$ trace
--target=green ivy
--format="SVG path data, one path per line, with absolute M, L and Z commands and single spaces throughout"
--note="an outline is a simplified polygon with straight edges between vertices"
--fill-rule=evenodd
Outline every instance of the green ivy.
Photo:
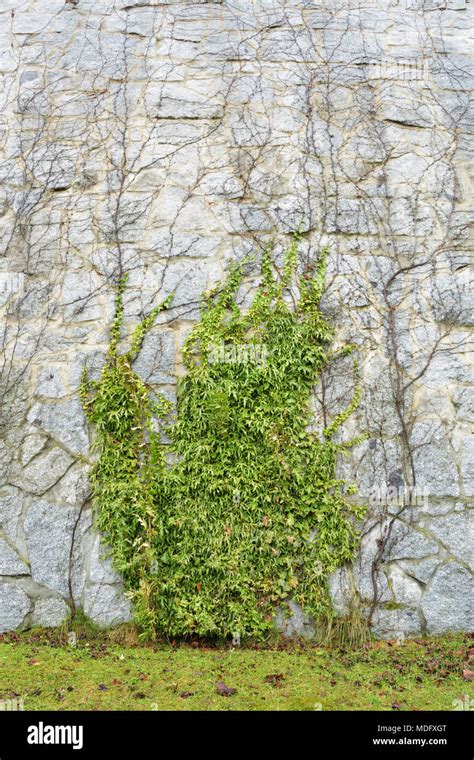
M 119 281 L 110 350 L 99 382 L 83 378 L 82 399 L 89 420 L 95 425 L 97 457 L 91 474 L 99 527 L 109 543 L 114 561 L 133 600 L 136 622 L 146 635 L 192 635 L 224 637 L 237 632 L 243 637 L 262 639 L 273 629 L 274 610 L 294 599 L 310 616 L 332 616 L 327 575 L 352 558 L 357 546 L 356 518 L 362 513 L 344 497 L 345 483 L 336 477 L 336 458 L 355 442 L 335 443 L 334 434 L 359 404 L 360 388 L 357 382 L 350 404 L 319 434 L 311 432 L 310 399 L 321 372 L 334 357 L 331 347 L 333 332 L 319 308 L 325 277 L 327 251 L 323 251 L 315 268 L 297 275 L 298 238 L 296 234 L 278 275 L 269 251 L 262 256 L 260 284 L 249 308 L 243 312 L 235 300 L 244 275 L 242 264 L 233 266 L 223 286 L 205 297 L 200 320 L 182 347 L 186 373 L 179 383 L 176 408 L 169 422 L 170 405 L 161 397 L 156 398 L 130 366 L 159 311 L 169 305 L 168 299 L 135 329 L 128 352 L 118 354 L 126 279 Z

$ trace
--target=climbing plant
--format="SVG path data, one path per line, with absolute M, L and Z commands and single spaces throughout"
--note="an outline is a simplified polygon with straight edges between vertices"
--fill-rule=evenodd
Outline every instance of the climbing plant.
M 262 255 L 260 284 L 249 308 L 241 309 L 236 298 L 244 277 L 243 265 L 233 265 L 224 284 L 204 297 L 201 318 L 182 348 L 186 373 L 178 385 L 177 402 L 170 421 L 167 401 L 155 398 L 130 365 L 163 303 L 135 330 L 129 351 L 118 354 L 118 340 L 122 323 L 122 301 L 125 279 L 119 285 L 109 354 L 102 376 L 95 384 L 83 377 L 82 394 L 85 410 L 96 431 L 97 460 L 93 467 L 92 478 L 99 528 L 106 535 L 116 568 L 121 571 L 133 601 L 137 622 L 145 634 L 223 636 L 235 633 L 260 640 L 272 629 L 275 610 L 294 600 L 311 616 L 332 615 L 327 576 L 353 556 L 357 543 L 355 520 L 361 513 L 345 496 L 345 483 L 336 477 L 336 459 L 352 442 L 336 443 L 333 435 L 359 404 L 360 389 L 357 383 L 348 407 L 317 433 L 312 428 L 311 396 L 320 374 L 335 355 L 331 347 L 333 332 L 319 307 L 324 285 L 327 251 L 323 251 L 316 266 L 298 274 L 298 238 L 296 234 L 278 271 L 269 250 Z
M 123 318 L 123 296 L 128 279 L 124 275 L 117 284 L 114 319 L 111 328 L 111 338 L 104 368 L 98 381 L 90 381 L 84 368 L 80 390 L 82 403 L 87 417 L 94 426 L 96 434 L 93 449 L 97 456 L 91 469 L 90 476 L 96 510 L 97 529 L 106 537 L 111 548 L 114 565 L 123 576 L 125 586 L 130 593 L 140 625 L 147 633 L 152 630 L 153 621 L 148 601 L 150 590 L 149 571 L 153 556 L 154 505 L 152 485 L 158 470 L 164 470 L 163 453 L 152 424 L 153 416 L 166 414 L 170 407 L 163 397 L 153 399 L 147 386 L 133 370 L 131 364 L 141 348 L 146 333 L 154 323 L 159 313 L 169 305 L 171 298 L 167 299 L 150 313 L 133 331 L 129 349 L 120 354 L 119 341 Z

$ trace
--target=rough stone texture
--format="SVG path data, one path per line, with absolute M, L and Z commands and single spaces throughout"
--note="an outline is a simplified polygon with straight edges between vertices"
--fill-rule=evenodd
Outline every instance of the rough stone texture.
M 430 530 L 441 542 L 448 550 L 453 557 L 464 562 L 467 565 L 474 569 L 474 554 L 473 550 L 474 538 L 474 513 L 471 509 L 461 512 L 453 513 L 433 519 L 430 523 Z
M 89 580 L 95 584 L 112 584 L 120 582 L 120 575 L 113 569 L 111 559 L 108 553 L 107 547 L 103 546 L 99 536 L 95 536 L 90 555 Z
M 474 497 L 474 435 L 471 434 L 464 439 L 463 445 L 461 471 L 465 485 L 464 485 L 466 496 Z
M 331 596 L 335 610 L 340 615 L 344 615 L 348 613 L 354 598 L 354 591 L 353 584 L 350 572 L 347 566 L 339 569 L 330 576 L 329 583 L 329 587 Z
M 313 638 L 315 631 L 310 618 L 302 611 L 301 607 L 293 602 L 290 602 L 290 607 L 289 614 L 280 610 L 277 611 L 275 618 L 275 624 L 277 629 L 284 636 L 288 638 L 295 636 L 302 636 L 306 638 Z
M 49 597 L 51 598 L 38 599 L 35 604 L 31 619 L 31 624 L 45 627 L 55 627 L 61 624 L 66 618 L 69 612 L 69 608 L 63 599 Z
M 20 492 L 10 487 L 5 495 L 0 496 L 0 528 L 6 536 L 14 542 L 16 541 L 19 523 L 21 518 L 22 508 L 22 496 Z
M 421 584 L 412 578 L 407 577 L 402 568 L 399 566 L 391 569 L 390 576 L 391 584 L 395 602 L 411 608 L 417 608 L 421 600 L 423 590 Z
M 46 435 L 36 434 L 30 434 L 25 437 L 22 446 L 21 463 L 23 467 L 26 467 L 33 458 L 42 451 L 46 444 L 48 439 Z
M 65 597 L 69 597 L 69 566 L 73 533 L 78 523 L 79 517 L 79 510 L 72 507 L 60 506 L 44 501 L 34 501 L 30 507 L 25 522 L 25 529 L 32 579 L 50 590 L 57 591 Z M 82 575 L 82 569 L 77 567 L 78 575 L 75 579 L 76 583 Z
M 363 601 L 368 601 L 372 599 L 374 595 L 374 580 L 372 576 L 372 564 L 378 550 L 378 543 L 381 539 L 382 533 L 378 528 L 374 528 L 366 536 L 362 538 L 359 555 L 354 565 L 353 575 L 355 584 L 358 594 Z M 391 600 L 392 596 L 385 572 L 382 572 L 375 577 L 376 596 L 380 602 L 387 602 Z
M 300 224 L 302 264 L 315 262 L 322 246 L 329 245 L 328 282 L 321 304 L 336 330 L 337 343 L 355 343 L 363 390 L 360 407 L 338 435 L 340 441 L 369 432 L 339 465 L 339 474 L 357 485 L 356 501 L 368 505 L 359 557 L 329 580 L 336 611 L 345 615 L 356 603 L 369 610 L 375 593 L 374 631 L 381 636 L 473 627 L 465 597 L 474 548 L 470 508 L 474 493 L 473 418 L 473 357 L 472 194 L 474 143 L 472 53 L 473 3 L 305 0 L 150 1 L 134 0 L 8 0 L 0 4 L 0 445 L 0 584 L 0 629 L 61 622 L 70 596 L 99 624 L 110 625 L 131 617 L 119 577 L 102 554 L 90 515 L 89 448 L 91 438 L 77 394 L 83 367 L 97 380 L 107 353 L 116 279 L 126 271 L 124 342 L 140 319 L 174 290 L 173 308 L 158 318 L 133 366 L 153 390 L 175 399 L 183 341 L 198 318 L 201 295 L 217 284 L 232 261 L 242 260 L 273 242 L 278 256 Z M 355 381 L 352 358 L 337 360 L 325 379 L 324 398 L 329 416 L 346 407 Z M 295 605 L 288 620 L 277 614 L 277 624 L 286 635 L 312 635 L 312 624 Z M 321 388 L 314 399 L 314 431 L 321 431 Z M 249 279 L 240 295 L 248 305 L 256 270 L 249 262 Z
M 395 538 L 395 544 L 391 554 L 391 559 L 402 559 L 406 558 L 419 559 L 423 558 L 429 555 L 436 554 L 439 548 L 437 542 L 414 528 L 398 522 L 392 532 Z
M 37 403 L 31 409 L 28 416 L 29 422 L 47 433 L 58 443 L 73 454 L 86 454 L 88 450 L 88 438 L 85 428 L 84 414 L 79 399 L 74 398 L 65 402 L 53 404 Z
M 31 603 L 27 595 L 19 588 L 11 584 L 1 583 L 0 586 L 0 633 L 20 628 L 23 624 L 26 616 L 30 609 Z
M 377 637 L 388 639 L 395 639 L 401 636 L 403 637 L 417 634 L 420 630 L 420 622 L 418 614 L 415 610 L 406 608 L 400 609 L 385 609 L 381 608 L 376 611 L 373 620 L 373 631 Z
M 429 587 L 422 598 L 421 609 L 426 620 L 427 630 L 430 634 L 438 634 L 450 631 L 472 630 L 474 625 L 474 606 L 473 602 L 474 590 L 472 575 L 462 566 L 454 562 L 450 562 L 438 569 L 431 581 Z
M 37 495 L 41 495 L 47 491 L 63 477 L 74 460 L 64 450 L 56 448 L 42 455 L 35 457 L 34 460 L 25 467 L 19 470 L 16 475 L 14 472 L 10 482 L 24 491 Z
M 91 493 L 91 487 L 87 475 L 87 467 L 74 465 L 76 466 L 70 468 L 52 490 L 51 495 L 54 493 L 54 498 L 58 503 L 67 504 L 72 506 L 85 504 Z
M 398 564 L 404 569 L 406 574 L 425 584 L 429 581 L 440 562 L 438 558 L 410 561 L 405 560 Z
M 134 369 L 142 378 L 145 382 L 153 384 L 163 384 L 172 383 L 174 380 L 175 350 L 176 352 L 174 337 L 172 333 L 161 335 L 153 331 L 146 336 L 141 353 L 134 365 Z
M 29 570 L 28 566 L 4 540 L 0 538 L 0 574 L 6 576 L 29 575 Z
M 115 625 L 129 621 L 131 616 L 131 611 L 129 602 L 123 595 L 117 585 L 112 585 L 101 583 L 91 583 L 85 588 L 83 603 L 84 612 L 94 623 L 104 626 L 110 626 Z

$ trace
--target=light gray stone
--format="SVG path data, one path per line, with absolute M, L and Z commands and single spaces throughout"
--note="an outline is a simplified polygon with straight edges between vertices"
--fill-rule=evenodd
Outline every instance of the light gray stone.
M 124 42 L 120 35 L 104 35 L 95 30 L 89 24 L 87 35 L 76 35 L 61 57 L 61 68 L 65 71 L 71 70 L 80 72 L 86 77 L 90 73 L 96 76 L 99 70 L 103 77 L 111 77 L 117 79 L 125 75 L 125 65 Z M 128 51 L 131 57 L 138 43 L 138 39 L 131 36 L 128 39 Z
M 462 453 L 461 474 L 463 481 L 463 485 L 464 491 L 467 496 L 474 496 L 474 436 L 472 434 L 464 438 Z
M 429 524 L 429 531 L 436 536 L 455 558 L 469 564 L 474 571 L 474 511 L 465 509 L 463 511 L 445 515 L 431 520 Z
M 427 490 L 431 495 L 440 497 L 453 496 L 459 496 L 458 473 L 457 468 L 450 451 L 449 443 L 442 433 L 439 426 L 431 423 L 420 422 L 414 426 L 410 442 L 413 449 L 413 457 L 415 470 L 418 474 L 417 481 L 418 488 Z
M 429 102 L 426 98 L 423 100 L 417 97 L 418 93 L 411 89 L 408 82 L 400 83 L 395 83 L 387 82 L 383 88 L 383 96 L 379 98 L 378 103 L 380 117 L 385 120 L 412 127 L 432 127 L 436 126 L 436 121 L 435 116 Z
M 4 539 L 0 538 L 0 575 L 8 576 L 27 575 L 29 574 L 29 568 L 25 561 L 19 557 L 19 555 L 6 543 Z
M 391 538 L 390 559 L 394 560 L 401 559 L 419 559 L 438 553 L 439 547 L 435 540 L 425 533 L 417 530 L 416 526 L 405 525 L 398 520 L 392 529 Z
M 85 427 L 85 420 L 83 410 L 79 399 L 75 398 L 69 400 L 55 403 L 36 402 L 28 413 L 28 422 L 39 429 L 48 433 L 60 444 L 73 454 L 87 454 L 89 443 Z
M 84 527 L 84 520 L 79 521 L 80 509 L 53 504 L 42 500 L 33 502 L 29 509 L 25 523 L 25 531 L 32 577 L 34 581 L 47 588 L 57 592 L 67 599 L 70 595 L 69 578 L 71 574 L 73 593 L 78 598 L 84 579 L 81 556 L 78 548 Z M 74 547 L 72 552 L 72 545 L 74 532 Z
M 59 398 L 67 394 L 61 374 L 61 367 L 57 365 L 43 366 L 38 370 L 37 385 L 36 392 L 37 390 L 38 395 L 50 398 Z
M 455 562 L 450 562 L 440 567 L 432 579 L 422 599 L 421 608 L 427 624 L 427 629 L 430 634 L 437 634 L 467 630 L 472 630 L 474 625 L 474 584 L 472 574 L 462 566 Z
M 122 10 L 139 6 L 143 6 L 144 4 L 143 0 L 117 0 L 117 4 L 116 6 L 117 10 Z M 147 6 L 151 8 L 161 5 L 169 5 L 173 4 L 173 0 L 147 0 Z M 89 4 L 90 8 L 96 10 L 95 0 L 85 0 L 85 5 Z M 104 4 L 103 8 L 103 12 L 110 7 L 108 0 L 107 1 L 107 5 Z
M 416 610 L 400 608 L 398 609 L 388 609 L 380 608 L 375 611 L 372 622 L 372 631 L 376 637 L 384 639 L 398 639 L 400 635 L 407 636 L 412 636 L 420 633 L 420 623 L 418 614 Z
M 23 466 L 26 466 L 36 455 L 42 451 L 48 439 L 46 435 L 43 435 L 34 433 L 26 436 L 23 442 L 22 447 L 21 462 Z
M 393 591 L 394 597 L 396 603 L 404 605 L 408 607 L 417 608 L 420 602 L 422 594 L 422 588 L 418 582 L 412 578 L 408 577 L 399 566 L 391 566 L 389 574 L 389 582 Z
M 428 387 L 445 386 L 446 382 L 467 383 L 472 383 L 474 379 L 470 357 L 472 351 L 471 340 L 469 333 L 457 331 L 452 331 L 450 337 L 445 343 L 445 350 L 436 352 L 433 357 L 424 376 L 426 383 Z
M 313 638 L 315 634 L 314 624 L 298 604 L 290 600 L 289 605 L 289 611 L 278 609 L 275 616 L 275 625 L 277 630 L 286 638 L 296 637 Z
M 221 171 L 217 171 L 206 175 L 200 184 L 200 190 L 209 198 L 217 198 L 222 197 L 231 198 L 240 198 L 244 193 L 242 181 L 229 172 Z
M 226 232 L 232 234 L 240 233 L 263 232 L 270 232 L 274 227 L 274 223 L 271 218 L 270 215 L 256 205 L 228 201 L 224 202 L 215 202 L 212 207 L 213 212 Z
M 335 571 L 329 578 L 329 589 L 333 605 L 336 612 L 340 615 L 344 615 L 349 612 L 351 604 L 355 598 L 355 591 L 353 578 L 350 568 L 345 566 Z
M 99 279 L 95 273 L 81 272 L 70 272 L 65 275 L 64 280 L 62 294 L 62 298 L 64 306 L 64 318 L 65 322 L 75 321 L 80 322 L 96 321 L 101 319 L 102 313 L 102 305 L 99 298 L 100 290 L 100 284 Z
M 369 233 L 374 234 L 377 230 L 376 217 L 374 203 L 377 199 L 370 203 L 365 203 L 359 200 L 345 199 L 341 199 L 335 207 L 331 208 L 326 221 L 326 232 L 333 232 L 337 231 L 348 234 L 364 234 Z
M 18 587 L 12 584 L 0 583 L 0 633 L 19 629 L 23 624 L 26 616 L 30 609 L 30 601 L 27 595 Z
M 0 492 L 0 566 L 16 572 L 24 554 L 35 576 L 17 581 L 37 608 L 18 623 L 58 624 L 63 617 L 68 549 L 80 507 L 84 507 L 72 556 L 73 594 L 104 625 L 130 614 L 109 560 L 102 561 L 88 506 L 90 487 L 82 457 L 90 457 L 88 433 L 78 394 L 82 366 L 86 362 L 97 381 L 109 345 L 116 279 L 122 270 L 129 274 L 124 300 L 123 346 L 138 320 L 171 291 L 175 293 L 174 305 L 158 318 L 133 366 L 143 379 L 173 396 L 181 372 L 180 346 L 199 315 L 201 294 L 220 282 L 230 262 L 248 258 L 272 244 L 280 268 L 288 231 L 301 230 L 300 262 L 315 262 L 323 245 L 329 244 L 328 291 L 320 304 L 340 343 L 357 343 L 363 394 L 360 406 L 335 437 L 338 443 L 369 429 L 371 437 L 338 459 L 338 474 L 358 487 L 357 501 L 368 503 L 367 529 L 385 515 L 378 495 L 399 478 L 407 454 L 400 445 L 403 426 L 396 407 L 396 385 L 400 379 L 407 389 L 403 401 L 421 502 L 406 508 L 385 549 L 377 579 L 380 608 L 374 619 L 378 635 L 424 631 L 422 603 L 437 624 L 444 614 L 443 575 L 469 563 L 471 534 L 464 522 L 468 498 L 474 493 L 472 363 L 471 193 L 474 122 L 469 106 L 474 79 L 470 67 L 472 4 L 462 0 L 348 1 L 346 9 L 310 0 L 231 0 L 48 0 L 2 0 L 0 14 L 0 114 L 0 259 L 0 306 L 5 312 L 5 364 L 11 389 L 3 401 L 5 441 L 0 441 L 0 483 L 16 483 Z M 336 611 L 344 615 L 355 601 L 372 602 L 372 564 L 382 535 L 374 529 L 363 539 L 360 557 L 328 579 Z M 331 414 L 342 410 L 353 389 L 352 356 L 328 370 L 323 393 Z M 311 633 L 311 624 L 296 606 L 280 625 L 288 635 Z M 238 301 L 248 307 L 257 271 L 250 265 Z M 6 293 L 2 285 L 25 273 L 24 287 Z M 465 610 L 460 609 L 455 625 L 467 627 Z M 389 503 L 386 526 L 399 507 Z M 395 373 L 395 353 L 402 373 Z
M 41 9 L 35 8 L 33 12 L 29 9 L 20 6 L 20 10 L 15 13 L 13 19 L 14 29 L 17 34 L 33 34 L 41 31 L 48 27 L 53 26 L 54 31 L 60 31 L 64 27 L 62 26 L 63 18 L 57 18 L 63 16 L 60 12 L 64 7 L 60 0 L 51 0 L 46 8 L 44 5 Z
M 69 613 L 69 608 L 63 599 L 52 597 L 38 599 L 35 604 L 31 620 L 32 625 L 47 627 L 55 627 L 60 625 L 67 617 Z
M 0 495 L 0 528 L 9 539 L 15 543 L 17 538 L 18 528 L 22 511 L 24 497 L 18 489 L 9 488 L 7 493 Z
M 435 570 L 439 565 L 441 560 L 438 558 L 428 558 L 430 559 L 414 560 L 400 560 L 398 564 L 402 567 L 407 574 L 413 577 L 420 582 L 426 584 L 432 576 Z
M 194 88 L 177 84 L 164 84 L 159 91 L 156 105 L 154 109 L 154 116 L 158 118 L 201 118 L 206 119 L 218 117 L 222 115 L 222 105 L 216 100 L 213 101 L 211 97 L 201 96 Z
M 74 392 L 78 392 L 81 382 L 83 369 L 86 367 L 88 379 L 95 381 L 99 380 L 103 368 L 105 364 L 105 358 L 106 350 L 92 350 L 84 353 L 78 352 L 71 361 L 69 369 L 69 382 Z
M 195 318 L 199 313 L 198 305 L 200 304 L 201 296 L 206 287 L 206 273 L 202 265 L 191 264 L 183 262 L 177 262 L 169 265 L 164 271 L 164 282 L 163 291 L 165 296 L 174 292 L 171 315 L 179 308 L 179 313 L 190 318 Z
M 132 366 L 137 373 L 146 383 L 153 384 L 162 384 L 173 383 L 175 376 L 175 356 L 176 348 L 174 336 L 172 332 L 164 332 L 161 330 L 153 330 L 148 333 L 144 341 L 137 359 Z
M 16 475 L 11 478 L 12 484 L 17 486 L 23 490 L 27 491 L 36 495 L 42 495 L 52 487 L 67 471 L 73 462 L 73 458 L 63 450 L 58 448 L 55 448 L 47 452 L 36 457 L 24 468 Z
M 474 88 L 474 76 L 472 72 L 472 63 L 467 56 L 451 54 L 446 60 L 441 63 L 437 61 L 430 68 L 430 72 L 436 85 L 447 91 L 451 90 L 472 91 Z
M 430 304 L 435 318 L 439 321 L 449 321 L 456 324 L 470 326 L 474 325 L 474 309 L 472 291 L 472 284 L 469 280 L 469 270 L 461 270 L 449 275 L 439 276 L 430 280 Z
M 112 561 L 107 547 L 101 544 L 100 536 L 95 537 L 90 553 L 88 578 L 92 583 L 99 584 L 119 584 L 121 580 L 120 574 L 113 569 L 112 565 Z
M 392 593 L 389 587 L 383 565 L 380 565 L 374 577 L 372 572 L 374 560 L 376 559 L 379 549 L 379 542 L 385 534 L 385 526 L 376 526 L 362 537 L 359 553 L 356 561 L 354 564 L 354 577 L 356 589 L 363 601 L 372 601 L 374 598 L 374 592 L 379 603 L 386 602 L 392 599 Z
M 54 500 L 59 503 L 74 506 L 81 506 L 91 497 L 91 486 L 88 477 L 88 468 L 83 465 L 73 465 L 54 487 L 53 495 L 54 493 Z
M 205 258 L 216 255 L 219 247 L 223 242 L 223 238 L 216 236 L 210 237 L 198 234 L 178 233 L 170 233 L 168 230 L 160 229 L 149 234 L 148 241 L 151 248 L 161 257 L 175 257 Z
M 126 18 L 126 23 L 123 24 L 122 30 L 127 32 L 129 34 L 133 34 L 148 38 L 153 37 L 155 25 L 159 25 L 161 20 L 160 16 L 157 17 L 157 11 L 150 8 L 139 7 L 134 9 L 132 7 L 128 12 Z
M 454 404 L 457 410 L 458 417 L 463 420 L 474 422 L 474 388 L 467 387 L 458 389 L 454 392 L 453 399 Z
M 27 164 L 29 170 L 37 182 L 42 184 L 47 187 L 56 190 L 64 190 L 70 187 L 74 180 L 75 174 L 75 163 L 77 159 L 77 149 L 73 146 L 57 142 L 35 147 L 27 158 Z M 29 98 L 24 102 L 29 103 Z
M 115 585 L 90 583 L 86 587 L 84 591 L 84 613 L 96 624 L 103 627 L 113 626 L 130 621 L 131 617 L 131 609 L 129 600 L 125 597 L 121 588 Z

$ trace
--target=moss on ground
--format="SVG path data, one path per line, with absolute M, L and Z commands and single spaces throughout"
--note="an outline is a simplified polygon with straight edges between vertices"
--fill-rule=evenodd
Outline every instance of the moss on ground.
M 402 710 L 453 710 L 455 699 L 465 706 L 474 695 L 469 662 L 474 652 L 469 636 L 459 635 L 440 638 L 411 640 L 398 645 L 394 642 L 370 642 L 355 650 L 294 643 L 274 647 L 233 649 L 201 643 L 146 645 L 136 644 L 133 628 L 109 634 L 94 634 L 78 631 L 75 647 L 68 644 L 67 632 L 35 630 L 22 634 L 5 634 L 0 637 L 0 699 L 23 699 L 25 710 Z M 225 696 L 225 687 L 236 691 Z

